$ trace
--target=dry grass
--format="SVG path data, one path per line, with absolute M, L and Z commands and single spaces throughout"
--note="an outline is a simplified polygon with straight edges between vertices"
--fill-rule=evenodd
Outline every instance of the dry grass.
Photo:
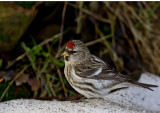
M 160 74 L 160 50 L 159 52 L 160 46 L 160 31 L 159 33 L 160 25 L 159 19 L 160 15 L 160 2 L 85 2 L 81 1 L 76 3 L 70 2 L 66 2 L 57 6 L 62 8 L 60 14 L 62 18 L 60 26 L 60 33 L 56 34 L 50 38 L 46 39 L 39 43 L 33 43 L 36 42 L 34 36 L 32 42 L 32 46 L 25 42 L 21 43 L 24 49 L 24 53 L 10 62 L 5 68 L 6 70 L 15 69 L 15 72 L 22 72 L 17 70 L 23 68 L 22 64 L 20 64 L 20 68 L 13 68 L 15 67 L 19 67 L 19 63 L 25 63 L 30 66 L 26 69 L 26 73 L 29 73 L 31 78 L 35 80 L 36 79 L 39 86 L 36 90 L 32 90 L 32 97 L 40 97 L 44 98 L 48 96 L 49 97 L 59 97 L 57 98 L 65 97 L 67 98 L 72 95 L 74 99 L 79 97 L 76 92 L 72 89 L 65 79 L 63 71 L 64 69 L 64 65 L 63 58 L 60 57 L 60 55 L 63 51 L 68 40 L 77 39 L 76 37 L 72 38 L 67 36 L 71 36 L 73 32 L 81 37 L 79 39 L 86 43 L 86 44 L 94 54 L 102 58 L 110 57 L 116 66 L 119 71 L 129 74 L 133 73 L 137 71 L 141 72 L 145 72 L 147 71 L 156 74 Z M 0 100 L 3 100 L 9 88 L 13 83 L 16 79 L 13 79 L 3 93 Z M 68 10 L 74 12 L 75 14 L 71 15 L 67 12 Z M 66 26 L 67 23 L 73 23 L 75 20 L 75 24 L 70 27 L 70 24 Z M 71 20 L 66 21 L 69 16 L 72 16 Z M 49 16 L 51 19 L 52 15 L 53 17 L 52 12 Z M 28 88 L 32 89 L 32 85 Z M 20 76 L 19 73 L 15 75 Z
M 144 71 L 148 71 L 156 74 L 160 74 L 160 57 L 159 59 L 160 53 L 160 40 L 159 35 L 160 37 L 159 27 L 160 23 L 158 22 L 157 22 L 160 15 L 157 15 L 158 12 L 155 11 L 158 9 L 160 3 L 158 2 L 100 2 L 96 2 L 92 3 L 90 2 L 88 8 L 85 7 L 87 7 L 85 3 L 86 2 L 79 2 L 75 5 L 70 3 L 68 4 L 79 10 L 77 17 L 77 33 L 81 33 L 80 29 L 82 29 L 83 28 L 84 18 L 89 18 L 85 16 L 87 15 L 91 17 L 94 21 L 91 20 L 95 26 L 95 30 L 99 37 L 104 37 L 105 35 L 104 34 L 97 24 L 97 22 L 102 22 L 105 24 L 109 24 L 111 30 L 111 34 L 112 40 L 110 45 L 106 39 L 102 42 L 106 47 L 109 51 L 113 61 L 118 62 L 122 65 L 123 68 L 124 61 L 117 57 L 117 54 L 113 51 L 112 47 L 115 43 L 116 45 L 115 39 L 116 29 L 121 29 L 123 33 L 123 36 L 129 45 L 129 50 L 131 51 L 133 58 L 137 59 L 140 64 L 140 68 Z M 100 10 L 101 13 L 97 13 L 92 10 L 92 9 L 96 8 L 99 7 L 97 10 L 98 11 Z M 120 28 L 116 28 L 117 26 L 116 27 L 117 21 L 120 25 Z M 130 32 L 131 36 L 127 35 L 127 32 Z

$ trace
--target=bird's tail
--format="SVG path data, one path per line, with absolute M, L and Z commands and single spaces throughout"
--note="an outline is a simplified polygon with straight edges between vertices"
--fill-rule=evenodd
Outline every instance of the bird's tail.
M 150 90 L 153 91 L 155 90 L 151 89 L 151 87 L 157 87 L 159 86 L 150 84 L 142 83 L 136 81 L 132 81 L 133 84 L 137 85 Z

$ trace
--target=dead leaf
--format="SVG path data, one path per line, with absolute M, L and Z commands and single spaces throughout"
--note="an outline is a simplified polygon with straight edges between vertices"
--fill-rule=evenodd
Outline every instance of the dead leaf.
M 5 78 L 0 78 L 0 84 L 4 79 Z
M 4 71 L 3 72 L 0 72 L 0 77 L 3 78 L 5 81 L 8 81 L 11 80 L 14 77 L 14 71 L 13 70 L 10 70 L 6 72 Z M 2 80 L 2 79 L 1 79 Z M 1 82 L 2 82 L 2 81 Z
M 37 79 L 35 78 L 31 78 L 28 80 L 28 83 L 31 87 L 32 91 L 37 91 L 39 89 L 40 85 Z
M 29 74 L 24 74 L 26 73 L 23 74 L 15 80 L 16 86 L 18 86 L 22 85 L 22 84 L 27 82 L 29 78 Z

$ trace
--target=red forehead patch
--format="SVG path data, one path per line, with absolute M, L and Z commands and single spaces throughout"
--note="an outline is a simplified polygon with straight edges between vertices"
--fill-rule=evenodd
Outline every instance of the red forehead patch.
M 70 41 L 68 42 L 66 47 L 70 49 L 73 49 L 75 46 L 74 42 Z

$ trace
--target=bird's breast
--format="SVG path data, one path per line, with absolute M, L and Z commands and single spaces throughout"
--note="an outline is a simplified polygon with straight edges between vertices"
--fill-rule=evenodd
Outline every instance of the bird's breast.
M 78 82 L 78 79 L 75 74 L 75 72 L 72 65 L 66 65 L 65 68 L 65 76 L 67 80 L 70 84 L 72 86 L 74 86 L 74 84 L 77 80 Z

